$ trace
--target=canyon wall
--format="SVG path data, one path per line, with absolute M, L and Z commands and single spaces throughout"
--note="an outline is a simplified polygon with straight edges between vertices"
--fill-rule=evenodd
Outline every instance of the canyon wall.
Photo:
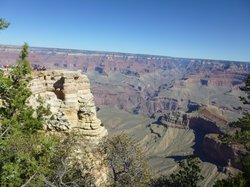
M 242 94 L 239 90 L 239 86 L 243 86 L 246 76 L 250 71 L 250 64 L 245 62 L 226 61 L 202 59 L 179 58 L 163 56 L 136 54 L 79 50 L 48 48 L 30 48 L 29 60 L 32 65 L 44 66 L 48 69 L 66 69 L 75 70 L 80 69 L 87 74 L 91 82 L 93 94 L 95 97 L 95 102 L 98 107 L 107 106 L 113 106 L 126 111 L 146 116 L 150 116 L 154 113 L 181 109 L 185 111 L 189 102 L 192 102 L 204 105 L 214 105 L 224 110 L 231 121 L 240 116 L 236 108 L 241 107 L 246 111 L 239 101 L 238 96 Z M 0 65 L 14 64 L 22 47 L 14 46 L 0 45 Z
M 202 145 L 203 150 L 207 157 L 208 157 L 213 161 L 218 164 L 222 166 L 226 166 L 235 168 L 239 169 L 243 169 L 240 161 L 247 152 L 243 145 L 239 144 L 230 145 L 224 144 L 219 140 L 218 135 L 219 134 L 208 134 L 204 137 Z

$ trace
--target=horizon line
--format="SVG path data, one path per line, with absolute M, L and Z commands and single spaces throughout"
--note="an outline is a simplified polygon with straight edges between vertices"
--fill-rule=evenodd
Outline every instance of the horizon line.
M 202 58 L 196 57 L 181 57 L 164 55 L 154 54 L 136 53 L 128 52 L 110 51 L 95 50 L 91 49 L 92 50 L 87 49 L 71 48 L 53 47 L 35 46 L 29 46 L 30 49 L 35 48 L 40 49 L 38 48 L 48 49 L 65 50 L 74 50 L 84 52 L 101 53 L 108 53 L 129 55 L 142 56 L 156 57 L 165 58 L 183 59 L 196 60 L 209 60 L 213 61 L 236 62 L 246 63 L 250 63 L 250 61 L 235 60 L 223 59 Z M 1 44 L 0 42 L 0 46 L 4 46 L 21 48 L 24 45 L 12 44 Z

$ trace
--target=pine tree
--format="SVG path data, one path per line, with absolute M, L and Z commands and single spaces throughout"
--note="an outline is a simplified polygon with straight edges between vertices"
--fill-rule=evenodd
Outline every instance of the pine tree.
M 0 74 L 0 97 L 1 101 L 0 112 L 0 131 L 1 135 L 0 140 L 0 186 L 44 186 L 44 182 L 43 178 L 53 172 L 53 168 L 50 167 L 51 161 L 55 154 L 54 148 L 57 142 L 56 138 L 49 136 L 42 132 L 43 124 L 43 116 L 46 114 L 47 110 L 41 105 L 35 110 L 27 104 L 27 100 L 31 95 L 31 91 L 28 86 L 31 79 L 30 75 L 31 71 L 31 68 L 27 59 L 28 51 L 28 45 L 25 43 L 15 66 L 13 66 L 7 71 L 2 71 Z
M 10 23 L 5 20 L 1 18 L 0 19 L 0 30 L 7 28 L 10 24 Z

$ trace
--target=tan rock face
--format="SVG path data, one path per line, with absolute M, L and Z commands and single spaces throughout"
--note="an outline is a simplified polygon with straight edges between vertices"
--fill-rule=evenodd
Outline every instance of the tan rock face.
M 89 168 L 93 168 L 89 172 L 95 177 L 95 185 L 100 186 L 103 182 L 107 181 L 107 168 L 103 166 L 102 161 L 94 157 L 91 150 L 98 144 L 103 137 L 107 135 L 107 131 L 105 127 L 102 126 L 101 120 L 96 117 L 96 108 L 93 100 L 93 96 L 90 90 L 90 86 L 89 79 L 79 71 L 70 71 L 56 70 L 54 71 L 33 72 L 33 79 L 30 84 L 30 87 L 33 94 L 29 99 L 30 104 L 35 107 L 39 104 L 39 99 L 42 99 L 44 105 L 50 109 L 51 113 L 50 115 L 46 117 L 46 123 L 45 128 L 50 131 L 65 132 L 73 132 L 74 138 L 76 140 L 69 151 L 70 155 L 68 159 L 71 160 L 68 164 L 76 162 L 79 166 L 84 168 L 83 163 L 89 165 Z
M 93 96 L 90 90 L 90 84 L 87 76 L 82 74 L 81 71 L 73 71 L 55 70 L 51 71 L 33 72 L 33 79 L 30 84 L 31 89 L 33 94 L 30 99 L 30 103 L 34 106 L 38 105 L 37 99 L 41 97 L 46 107 L 49 107 L 52 114 L 47 117 L 46 123 L 46 127 L 48 130 L 65 131 L 69 131 L 74 129 L 78 131 L 83 135 L 97 140 L 108 134 L 107 133 L 107 130 L 102 126 L 101 121 L 97 118 L 96 113 L 96 108 L 93 100 Z

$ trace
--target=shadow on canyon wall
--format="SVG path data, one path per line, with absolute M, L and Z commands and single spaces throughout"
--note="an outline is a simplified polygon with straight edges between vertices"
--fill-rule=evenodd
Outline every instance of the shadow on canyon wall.
M 198 157 L 204 162 L 209 162 L 217 165 L 218 169 L 219 168 L 226 165 L 225 164 L 223 161 L 217 160 L 212 159 L 207 156 L 204 152 L 205 147 L 201 144 L 203 144 L 204 137 L 208 134 L 223 134 L 217 125 L 212 122 L 199 117 L 197 118 L 192 118 L 189 125 L 192 130 L 194 131 L 195 139 L 195 143 L 192 147 L 194 150 L 194 155 Z

